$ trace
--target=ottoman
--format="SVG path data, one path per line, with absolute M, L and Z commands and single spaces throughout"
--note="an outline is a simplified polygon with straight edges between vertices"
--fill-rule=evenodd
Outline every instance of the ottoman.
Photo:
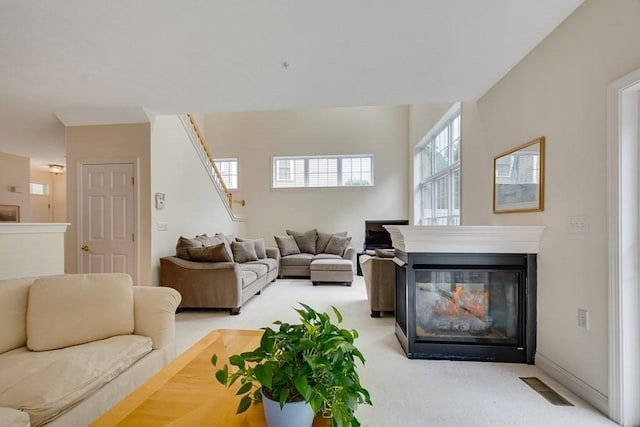
M 343 283 L 347 286 L 351 286 L 353 279 L 353 266 L 351 260 L 339 259 L 318 259 L 312 261 L 310 265 L 310 278 L 314 286 L 319 284 L 321 282 L 339 282 Z

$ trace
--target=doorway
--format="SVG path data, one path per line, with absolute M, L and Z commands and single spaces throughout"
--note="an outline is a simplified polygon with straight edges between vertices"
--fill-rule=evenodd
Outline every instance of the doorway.
M 610 84 L 608 92 L 608 174 L 609 260 L 609 396 L 609 417 L 622 425 L 640 425 L 640 298 L 638 264 L 640 253 L 639 245 L 640 215 L 640 69 Z
M 137 198 L 135 178 L 136 164 L 132 162 L 95 163 L 81 163 L 78 175 L 80 179 L 79 192 L 80 201 L 79 206 L 78 246 L 80 249 L 78 263 L 80 273 L 101 273 L 118 272 L 127 273 L 135 280 L 137 272 L 136 212 Z

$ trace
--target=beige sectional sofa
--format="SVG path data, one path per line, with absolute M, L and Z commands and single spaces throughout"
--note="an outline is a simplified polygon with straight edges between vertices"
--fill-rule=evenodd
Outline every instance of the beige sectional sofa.
M 116 273 L 112 274 L 67 275 L 5 280 L 0 280 L 0 399 L 0 426 L 86 426 L 153 375 L 175 357 L 175 311 L 180 301 L 180 295 L 173 290 L 156 287 L 133 286 L 129 275 Z
M 356 250 L 350 245 L 351 239 L 346 232 L 334 233 L 319 232 L 315 229 L 304 232 L 299 232 L 291 230 L 286 230 L 287 236 L 273 236 L 280 251 L 280 260 L 279 277 L 311 277 L 311 265 L 314 260 L 326 259 L 347 260 L 351 262 L 352 274 L 356 264 Z
M 175 288 L 182 296 L 181 308 L 228 308 L 232 315 L 238 315 L 242 305 L 278 277 L 279 259 L 279 251 L 275 248 L 265 248 L 263 239 L 240 239 L 233 236 L 225 236 L 219 233 L 212 237 L 203 234 L 191 239 L 180 237 L 176 247 L 176 255 L 161 258 L 161 286 Z

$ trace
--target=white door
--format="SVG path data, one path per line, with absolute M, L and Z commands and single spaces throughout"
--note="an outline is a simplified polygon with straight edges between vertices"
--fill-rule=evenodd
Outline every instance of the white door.
M 81 209 L 80 242 L 81 252 L 80 273 L 124 272 L 136 278 L 135 239 L 134 163 L 122 163 L 120 164 L 83 164 L 81 168 Z

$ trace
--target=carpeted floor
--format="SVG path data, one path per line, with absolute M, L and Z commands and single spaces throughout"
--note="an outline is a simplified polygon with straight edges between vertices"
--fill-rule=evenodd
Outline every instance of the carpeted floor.
M 211 330 L 223 328 L 242 329 L 258 329 L 276 320 L 297 321 L 297 314 L 292 308 L 302 301 L 318 310 L 327 311 L 333 304 L 343 313 L 345 328 L 358 330 L 360 337 L 355 343 L 368 361 L 360 371 L 362 384 L 370 391 L 374 406 L 360 406 L 357 415 L 363 426 L 377 427 L 452 426 L 530 426 L 559 427 L 616 426 L 613 422 L 558 384 L 534 366 L 522 364 L 420 360 L 407 359 L 395 337 L 393 317 L 371 318 L 362 277 L 356 277 L 352 287 L 330 285 L 312 286 L 309 280 L 277 280 L 243 306 L 239 316 L 230 316 L 227 310 L 186 310 L 177 314 L 177 345 L 179 354 Z M 554 406 L 518 378 L 536 376 L 576 406 Z

